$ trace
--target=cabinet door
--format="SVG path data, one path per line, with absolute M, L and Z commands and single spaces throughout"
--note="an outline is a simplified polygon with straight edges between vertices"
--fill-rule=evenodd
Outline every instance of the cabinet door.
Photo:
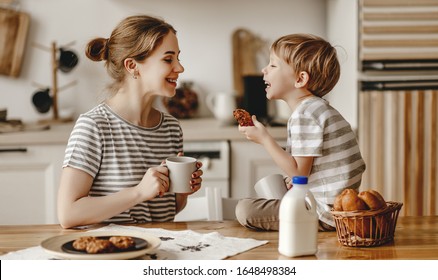
M 254 198 L 257 197 L 254 188 L 255 183 L 262 178 L 271 174 L 283 174 L 282 170 L 278 167 L 270 156 L 262 146 L 249 141 L 231 141 L 231 198 L 246 198 L 250 197 Z M 285 141 L 277 141 L 280 145 L 285 146 Z
M 416 90 L 399 88 L 386 90 L 362 90 L 359 95 L 359 141 L 361 152 L 368 167 L 363 175 L 361 187 L 366 189 L 370 188 L 377 189 L 384 196 L 386 200 L 404 202 L 401 215 L 412 216 L 432 216 L 438 214 L 438 137 L 438 90 Z M 393 80 L 390 84 L 397 85 Z M 368 83 L 362 83 L 363 87 Z
M 14 151 L 15 147 L 0 146 L 0 183 L 0 224 L 37 224 L 58 223 L 56 216 L 56 199 L 59 180 L 65 148 L 63 145 L 47 146 L 36 146 L 20 147 L 19 151 Z

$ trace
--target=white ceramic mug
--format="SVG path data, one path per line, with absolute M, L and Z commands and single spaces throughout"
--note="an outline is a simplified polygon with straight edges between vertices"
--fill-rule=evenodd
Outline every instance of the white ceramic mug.
M 206 99 L 206 103 L 207 107 L 211 110 L 214 115 L 216 119 L 223 123 L 230 123 L 234 122 L 234 118 L 232 114 L 233 110 L 237 108 L 236 99 L 236 95 L 229 93 L 219 93 L 213 94 L 214 93 L 207 95 Z
M 283 175 L 279 174 L 273 174 L 265 177 L 261 179 L 256 183 L 254 187 L 257 194 L 260 198 L 271 199 L 282 199 L 285 194 L 286 194 L 287 190 L 286 184 Z
M 192 191 L 190 183 L 192 173 L 197 170 L 196 164 L 197 160 L 195 158 L 183 156 L 179 156 L 175 157 L 171 157 L 166 159 L 166 164 L 169 171 L 169 176 L 170 186 L 168 192 L 175 193 L 191 193 Z

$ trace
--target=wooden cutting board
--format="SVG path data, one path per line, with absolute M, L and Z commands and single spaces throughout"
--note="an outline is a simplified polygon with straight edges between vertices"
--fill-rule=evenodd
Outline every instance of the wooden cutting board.
M 237 96 L 243 96 L 243 75 L 251 75 L 257 73 L 256 60 L 256 50 L 254 44 L 255 38 L 253 34 L 249 30 L 243 29 L 238 29 L 232 34 L 233 52 L 233 61 L 234 83 L 234 88 L 236 92 Z
M 24 55 L 25 46 L 29 25 L 30 18 L 28 14 L 10 9 L 0 8 L 0 74 L 15 77 L 19 76 Z

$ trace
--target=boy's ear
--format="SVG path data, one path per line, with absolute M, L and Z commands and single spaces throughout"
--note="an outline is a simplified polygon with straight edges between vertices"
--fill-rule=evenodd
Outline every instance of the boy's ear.
M 309 80 L 309 74 L 305 71 L 301 71 L 300 73 L 299 71 L 297 78 L 295 82 L 295 87 L 297 88 L 301 88 L 305 87 Z

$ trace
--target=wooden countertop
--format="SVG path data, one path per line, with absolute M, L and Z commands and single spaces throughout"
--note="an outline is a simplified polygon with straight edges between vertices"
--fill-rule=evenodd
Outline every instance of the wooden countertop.
M 318 232 L 318 251 L 315 255 L 297 258 L 308 260 L 318 259 L 335 260 L 387 260 L 391 259 L 402 260 L 438 260 L 438 215 L 428 217 L 399 217 L 395 234 L 394 241 L 377 247 L 345 247 L 339 243 L 335 232 Z M 278 253 L 278 232 L 265 232 L 248 230 L 235 221 L 222 221 L 220 222 L 180 222 L 139 224 L 135 226 L 147 228 L 151 227 L 162 228 L 170 230 L 184 230 L 188 229 L 203 233 L 215 231 L 225 236 L 244 238 L 252 238 L 260 240 L 269 240 L 267 244 L 242 253 L 232 257 L 230 259 L 246 260 L 289 259 Z M 38 245 L 44 240 L 55 235 L 68 234 L 79 230 L 64 230 L 58 225 L 37 225 L 15 226 L 0 225 L 0 255 Z
M 213 118 L 193 118 L 195 119 L 179 120 L 184 134 L 184 141 L 210 141 L 227 140 L 246 141 L 245 137 L 239 132 L 237 126 L 233 125 L 224 125 L 215 119 Z M 50 125 L 50 128 L 46 130 L 40 130 L 24 131 L 4 133 L 0 133 L 0 146 L 35 145 L 61 144 L 66 145 L 74 124 L 75 123 L 67 123 Z M 282 140 L 287 139 L 287 134 L 286 127 L 282 126 L 278 127 L 268 127 L 268 130 L 274 138 Z

